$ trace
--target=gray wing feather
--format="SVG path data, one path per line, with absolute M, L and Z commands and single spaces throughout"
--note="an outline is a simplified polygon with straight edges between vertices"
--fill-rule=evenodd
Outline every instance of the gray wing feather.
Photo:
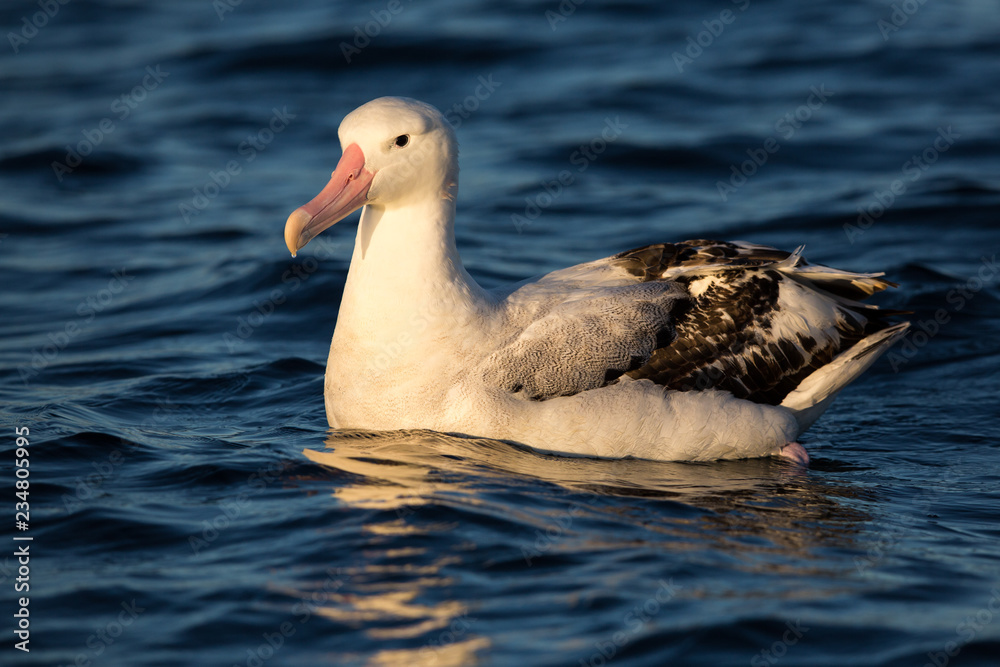
M 577 393 L 606 385 L 629 371 L 645 366 L 655 350 L 670 341 L 674 337 L 673 313 L 686 297 L 683 289 L 671 282 L 649 282 L 573 292 L 571 299 L 561 301 L 520 329 L 521 333 L 500 347 L 482 366 L 484 379 L 490 384 L 514 393 L 522 392 L 526 398 L 538 400 Z M 515 292 L 511 300 L 515 304 L 520 300 Z

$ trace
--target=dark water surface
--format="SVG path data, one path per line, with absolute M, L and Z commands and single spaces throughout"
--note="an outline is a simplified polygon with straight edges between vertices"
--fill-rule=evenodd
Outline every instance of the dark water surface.
M 997 665 L 1000 654 L 1000 390 L 1000 13 L 995 2 L 715 2 L 675 6 L 654 2 L 259 2 L 70 0 L 47 18 L 37 2 L 5 2 L 0 11 L 0 310 L 5 534 L 32 537 L 0 548 L 4 665 L 622 665 Z M 383 94 L 415 96 L 448 111 L 462 144 L 459 244 L 472 275 L 491 286 L 655 241 L 719 237 L 806 248 L 809 259 L 853 270 L 883 270 L 901 286 L 880 303 L 913 311 L 918 327 L 848 392 L 803 439 L 815 461 L 807 472 L 773 460 L 691 464 L 553 458 L 492 441 L 458 440 L 430 433 L 328 434 L 322 401 L 322 374 L 353 242 L 354 223 L 337 226 L 291 260 L 281 238 L 286 215 L 319 191 L 339 157 L 337 124 L 356 105 Z M 14 649 L 16 546 L 30 544 L 30 654 Z M 15 426 L 30 429 L 30 526 L 14 530 Z M 565 170 L 572 180 L 558 191 L 551 184 Z

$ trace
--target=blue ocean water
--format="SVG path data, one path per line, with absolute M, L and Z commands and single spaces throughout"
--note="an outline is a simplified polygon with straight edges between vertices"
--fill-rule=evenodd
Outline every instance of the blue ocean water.
M 169 3 L 40 0 L 0 6 L 0 369 L 2 478 L 8 505 L 0 569 L 4 665 L 533 665 L 995 665 L 1000 663 L 1000 388 L 1000 114 L 1000 13 L 993 2 L 719 0 L 699 3 L 585 0 L 493 2 L 183 0 Z M 323 409 L 322 374 L 353 242 L 353 222 L 334 227 L 291 260 L 281 237 L 286 215 L 320 191 L 339 156 L 336 129 L 344 114 L 375 96 L 414 96 L 447 111 L 463 147 L 457 238 L 470 273 L 489 287 L 652 242 L 697 238 L 744 239 L 805 252 L 812 261 L 859 271 L 884 271 L 900 285 L 879 303 L 912 311 L 912 334 L 844 394 L 803 440 L 814 459 L 808 471 L 771 460 L 693 464 L 556 458 L 505 444 L 422 433 L 328 433 Z M 15 524 L 16 428 L 27 432 L 31 514 L 26 531 Z M 30 653 L 15 649 L 18 598 L 30 594 Z M 29 592 L 18 592 L 17 548 L 30 549 Z

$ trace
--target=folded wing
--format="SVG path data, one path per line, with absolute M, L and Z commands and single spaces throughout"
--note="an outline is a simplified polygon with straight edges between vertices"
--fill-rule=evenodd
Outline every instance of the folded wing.
M 696 240 L 673 244 L 658 244 L 627 251 L 606 259 L 552 273 L 511 293 L 505 302 L 512 333 L 481 368 L 487 382 L 535 401 L 595 389 L 620 381 L 621 376 L 650 380 L 672 390 L 687 391 L 718 389 L 755 402 L 776 405 L 810 375 L 865 337 L 891 326 L 886 317 L 893 314 L 859 301 L 893 284 L 874 274 L 859 274 L 809 264 L 799 255 L 749 243 Z

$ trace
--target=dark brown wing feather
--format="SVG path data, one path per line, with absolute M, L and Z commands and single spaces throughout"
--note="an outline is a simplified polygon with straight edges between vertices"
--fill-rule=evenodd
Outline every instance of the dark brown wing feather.
M 797 277 L 793 272 L 775 270 L 774 265 L 792 257 L 790 253 L 766 247 L 705 240 L 692 241 L 651 245 L 621 253 L 613 258 L 621 267 L 645 281 L 670 279 L 688 287 L 694 282 L 709 278 L 707 289 L 704 284 L 674 311 L 676 336 L 666 345 L 655 350 L 646 364 L 625 374 L 635 379 L 648 379 L 672 389 L 684 391 L 716 388 L 758 403 L 779 404 L 803 379 L 863 338 L 892 324 L 884 319 L 887 314 L 855 301 L 892 284 L 874 277 L 853 281 L 807 272 L 808 277 Z M 788 321 L 782 326 L 783 336 L 776 334 L 774 319 L 782 316 L 779 295 L 782 290 L 806 290 L 832 298 L 836 324 L 816 338 L 805 329 L 790 339 Z M 807 263 L 799 258 L 795 266 L 806 267 Z

